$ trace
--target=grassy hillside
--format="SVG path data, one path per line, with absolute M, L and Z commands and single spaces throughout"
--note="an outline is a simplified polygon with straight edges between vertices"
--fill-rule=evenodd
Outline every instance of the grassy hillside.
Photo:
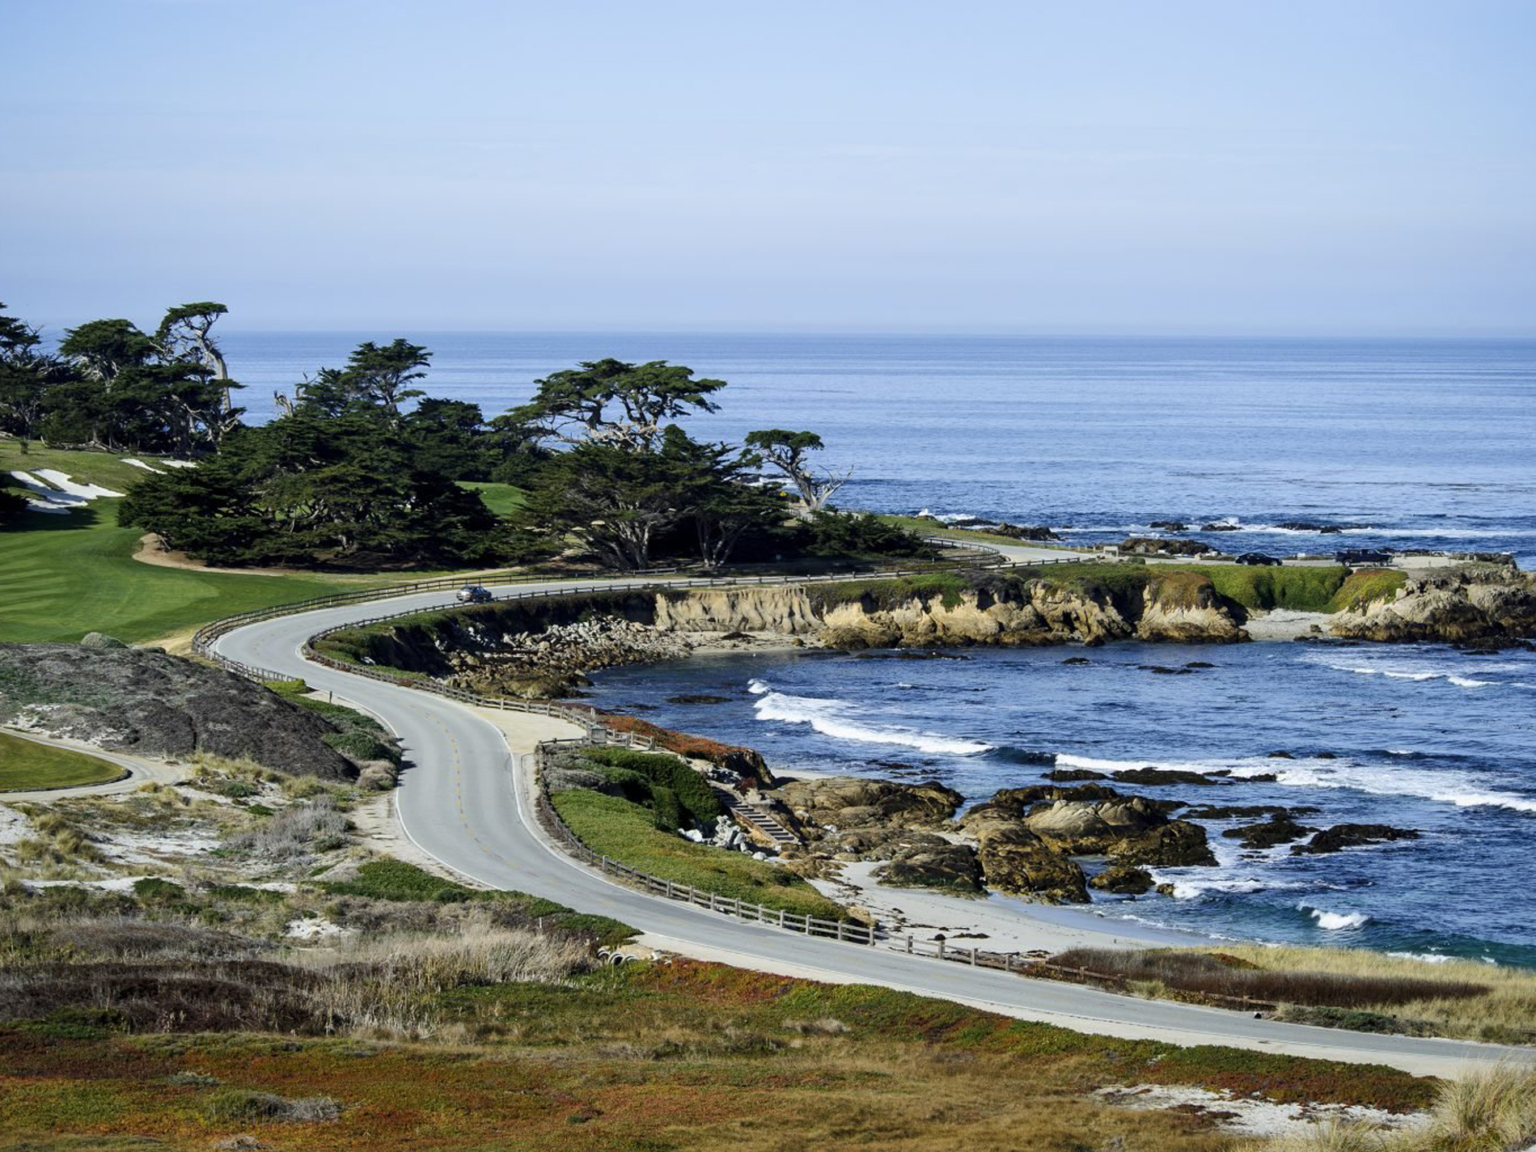
M 551 802 L 577 837 L 591 850 L 658 877 L 723 896 L 793 913 L 831 920 L 843 919 L 843 910 L 797 876 L 776 865 L 740 853 L 691 842 L 673 833 L 657 830 L 653 812 L 625 800 L 582 789 L 554 792 Z
M 71 750 L 53 747 L 0 732 L 0 792 L 59 788 L 104 783 L 122 778 L 126 772 L 115 764 Z
M 505 517 L 524 505 L 526 497 L 525 490 L 511 485 L 492 482 L 468 481 L 460 481 L 461 487 L 479 492 L 484 502 L 493 513 L 500 517 Z

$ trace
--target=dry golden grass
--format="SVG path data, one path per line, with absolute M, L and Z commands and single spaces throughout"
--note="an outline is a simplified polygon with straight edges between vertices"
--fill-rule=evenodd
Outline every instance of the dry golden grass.
M 1536 1041 L 1536 972 L 1463 960 L 1430 963 L 1363 950 L 1249 945 L 1223 945 L 1222 951 L 1271 970 L 1309 971 L 1361 976 L 1416 978 L 1445 984 L 1472 983 L 1486 986 L 1488 993 L 1477 997 L 1416 1000 L 1397 1005 L 1360 1004 L 1358 1010 L 1379 1013 L 1426 1025 L 1437 1035 L 1486 1041 L 1529 1044 Z

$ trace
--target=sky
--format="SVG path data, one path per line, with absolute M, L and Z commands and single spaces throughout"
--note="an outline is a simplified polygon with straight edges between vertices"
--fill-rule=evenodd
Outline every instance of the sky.
M 397 325 L 429 330 L 856 331 L 1191 334 L 1536 335 L 1536 2 L 1409 0 L 926 2 L 719 3 L 480 0 L 7 0 L 0 86 L 0 296 L 13 314 L 56 328 L 107 315 L 152 324 L 167 304 L 213 298 L 230 306 L 229 328 L 330 330 Z

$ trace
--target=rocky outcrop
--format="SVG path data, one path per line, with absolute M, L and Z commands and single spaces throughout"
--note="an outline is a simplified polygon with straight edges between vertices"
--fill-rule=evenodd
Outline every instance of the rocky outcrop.
M 1301 825 L 1287 814 L 1275 814 L 1268 821 L 1223 830 L 1222 837 L 1240 840 L 1242 847 L 1249 849 L 1265 849 L 1295 842 L 1317 831 L 1317 829 Z
M 802 823 L 835 830 L 891 828 L 935 828 L 945 825 L 953 816 L 963 799 L 961 794 L 936 782 L 912 784 L 848 777 L 828 777 L 793 781 L 783 785 L 776 793 Z
M 1229 643 L 1249 639 L 1241 627 L 1242 610 L 1219 595 L 1207 576 L 1191 572 L 1158 573 L 1148 583 L 1143 592 L 1143 608 L 1136 626 L 1136 635 L 1139 639 L 1185 643 Z
M 97 641 L 89 647 L 71 644 L 0 644 L 0 724 L 53 736 L 76 739 L 111 750 L 179 758 L 201 753 L 254 762 L 286 773 L 350 780 L 358 775 L 358 765 L 325 743 L 342 733 L 316 713 L 289 702 L 261 686 L 228 672 L 152 650 L 134 649 Z
M 1154 883 L 1153 878 L 1149 872 L 1139 867 L 1121 864 L 1116 864 L 1094 876 L 1089 883 L 1091 888 L 1122 895 L 1140 895 L 1152 890 Z
M 873 875 L 883 883 L 897 887 L 922 887 L 973 895 L 982 891 L 982 873 L 976 850 L 970 845 L 949 842 L 935 835 L 927 838 L 927 842 L 906 847 L 895 853 L 889 862 L 877 869 Z
M 1131 555 L 1156 555 L 1160 554 L 1173 555 L 1198 556 L 1210 551 L 1211 547 L 1198 540 L 1174 538 L 1129 537 L 1118 546 L 1119 553 Z
M 1433 571 L 1412 576 L 1392 597 L 1351 606 L 1331 619 L 1329 630 L 1336 637 L 1389 642 L 1418 641 L 1470 641 L 1487 639 L 1536 637 L 1536 574 L 1522 572 L 1512 566 L 1472 565 Z
M 1166 824 L 1123 839 L 1109 845 L 1105 853 L 1121 864 L 1160 867 L 1198 866 L 1215 866 L 1217 861 L 1209 846 L 1204 828 L 1184 820 L 1172 820 Z
M 1085 873 L 1078 864 L 1021 823 L 997 809 L 983 806 L 981 810 L 968 813 L 961 826 L 976 842 L 978 859 L 987 886 L 1005 893 L 1026 896 L 1052 903 L 1089 903 Z

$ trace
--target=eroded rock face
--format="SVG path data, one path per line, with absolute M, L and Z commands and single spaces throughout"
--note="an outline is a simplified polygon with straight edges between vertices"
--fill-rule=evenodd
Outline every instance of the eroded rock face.
M 107 749 L 179 758 L 201 751 L 230 759 L 246 759 L 285 772 L 334 779 L 354 779 L 358 767 L 323 741 L 338 731 L 317 714 L 290 703 L 261 686 L 224 671 L 155 651 L 106 645 L 42 644 L 0 644 L 0 723 L 45 734 L 81 740 Z
M 1225 601 L 1217 592 L 1208 577 L 1197 573 L 1175 572 L 1154 577 L 1143 590 L 1143 609 L 1136 627 L 1137 638 L 1152 641 L 1230 643 L 1249 639 L 1240 622 L 1241 609 Z
M 1334 636 L 1385 642 L 1433 641 L 1463 641 L 1536 636 L 1536 576 L 1510 567 L 1471 566 L 1463 568 L 1440 570 L 1410 578 L 1392 598 L 1373 601 L 1347 609 L 1333 617 L 1329 629 Z
M 993 809 L 969 813 L 962 822 L 963 829 L 977 841 L 977 856 L 987 885 L 1001 892 L 1031 897 L 1051 903 L 1089 903 L 1085 874 L 1078 864 L 1018 821 L 1007 817 Z

